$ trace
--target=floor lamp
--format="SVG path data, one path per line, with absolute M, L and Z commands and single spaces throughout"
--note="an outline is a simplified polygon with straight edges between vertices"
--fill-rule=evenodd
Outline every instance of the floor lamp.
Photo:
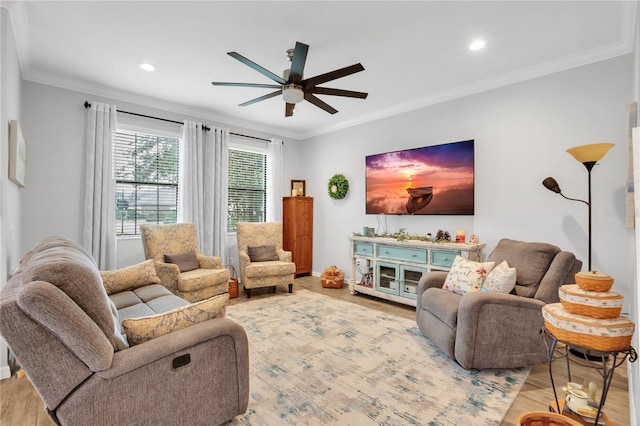
M 588 172 L 588 202 L 583 200 L 566 197 L 562 193 L 558 183 L 554 178 L 548 177 L 543 181 L 543 185 L 549 190 L 559 194 L 565 198 L 574 201 L 578 201 L 587 204 L 588 208 L 588 270 L 592 271 L 592 209 L 591 186 L 591 172 L 596 163 L 603 158 L 606 154 L 614 145 L 613 143 L 595 143 L 597 144 L 582 145 L 567 149 L 567 152 L 571 154 L 574 158 L 585 166 Z M 597 360 L 601 359 L 601 353 L 588 350 L 585 352 L 572 347 L 571 352 L 575 355 L 591 360 Z
M 588 207 L 588 271 L 592 270 L 592 212 L 591 179 L 591 172 L 596 163 L 615 145 L 612 143 L 597 143 L 595 144 L 582 145 L 567 149 L 567 152 L 571 154 L 574 158 L 585 166 L 588 172 L 588 202 L 583 200 L 566 197 L 562 193 L 558 183 L 554 178 L 548 177 L 543 181 L 543 185 L 548 189 L 563 196 L 565 198 L 574 201 L 584 202 Z

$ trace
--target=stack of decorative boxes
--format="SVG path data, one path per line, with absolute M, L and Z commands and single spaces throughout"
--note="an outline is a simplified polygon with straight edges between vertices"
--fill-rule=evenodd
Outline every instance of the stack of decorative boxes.
M 594 271 L 577 273 L 575 277 L 577 285 L 564 285 L 559 288 L 560 303 L 546 304 L 542 309 L 545 325 L 548 331 L 559 340 L 582 347 L 599 351 L 622 351 L 630 348 L 632 338 L 636 325 L 626 317 L 620 316 L 623 302 L 623 296 L 610 290 L 614 281 L 611 276 Z

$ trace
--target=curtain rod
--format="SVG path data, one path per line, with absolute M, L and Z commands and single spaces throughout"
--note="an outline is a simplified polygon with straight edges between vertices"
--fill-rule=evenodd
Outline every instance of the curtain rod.
M 173 120 L 167 119 L 146 115 L 135 113 L 125 111 L 117 110 L 117 112 L 147 118 L 183 125 L 184 123 Z M 230 135 L 233 135 L 248 138 L 255 139 L 267 142 L 271 140 L 258 137 L 252 136 L 231 132 L 230 131 Z M 91 104 L 87 101 L 85 101 L 84 106 L 86 108 L 90 108 Z M 207 126 L 203 126 L 204 131 L 208 131 L 211 129 Z
M 118 110 L 116 112 L 120 113 L 136 116 L 153 119 L 157 120 L 162 121 L 183 125 L 183 124 L 184 123 L 173 120 L 158 117 L 152 116 L 136 113 L 126 111 Z M 91 104 L 87 101 L 84 102 L 84 107 L 86 108 L 90 108 Z M 207 126 L 203 125 L 203 130 L 208 131 L 211 129 Z
M 247 138 L 259 140 L 267 142 L 270 142 L 270 140 L 268 139 L 252 136 L 242 134 L 231 132 L 230 131 L 230 135 L 238 136 Z

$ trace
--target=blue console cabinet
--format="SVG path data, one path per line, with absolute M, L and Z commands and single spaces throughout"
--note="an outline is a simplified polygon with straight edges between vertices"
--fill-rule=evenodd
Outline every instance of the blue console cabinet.
M 405 240 L 401 241 L 389 238 L 375 237 L 355 237 L 350 237 L 351 276 L 349 282 L 349 287 L 351 294 L 363 293 L 409 305 L 415 306 L 418 282 L 423 274 L 432 270 L 449 271 L 454 259 L 458 255 L 470 260 L 481 261 L 484 244 L 451 243 L 434 243 L 416 240 Z M 356 282 L 358 270 L 361 274 L 372 273 L 372 279 L 365 279 L 361 277 L 360 282 Z

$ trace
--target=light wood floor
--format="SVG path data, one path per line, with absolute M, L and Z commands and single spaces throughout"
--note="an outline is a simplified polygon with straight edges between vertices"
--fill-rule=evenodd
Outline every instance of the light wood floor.
M 43 404 L 26 377 L 19 379 L 12 378 L 0 381 L 0 426 L 53 426 L 45 412 Z M 548 363 L 535 366 L 517 398 L 505 416 L 502 425 L 515 425 L 519 415 L 528 411 L 548 411 L 549 402 L 554 398 L 549 378 Z M 321 287 L 319 278 L 313 277 L 302 277 L 295 280 L 294 290 L 302 288 L 410 319 L 415 319 L 415 308 L 362 295 L 353 296 L 349 294 L 346 284 L 343 289 L 326 289 Z M 626 365 L 617 368 L 607 399 L 605 412 L 619 426 L 629 425 L 629 398 L 627 388 L 627 374 Z M 572 379 L 580 383 L 594 381 L 601 387 L 601 378 L 595 370 L 572 364 Z M 564 362 L 558 361 L 553 364 L 554 378 L 557 383 L 561 384 L 567 381 Z M 252 299 L 273 296 L 269 289 L 254 289 L 252 293 Z M 230 300 L 230 304 L 242 303 L 247 300 L 240 290 L 240 297 Z M 283 287 L 277 289 L 276 293 L 283 293 L 287 290 Z

